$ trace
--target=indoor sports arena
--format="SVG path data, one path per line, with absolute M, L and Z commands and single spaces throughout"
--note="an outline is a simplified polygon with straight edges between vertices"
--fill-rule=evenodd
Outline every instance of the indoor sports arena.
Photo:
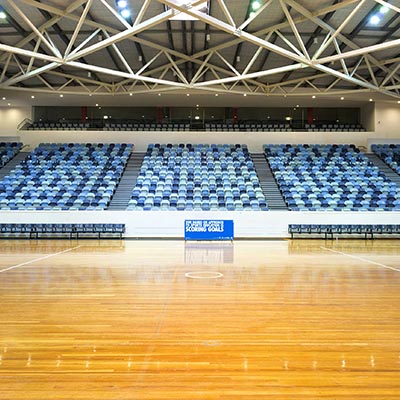
M 0 398 L 6 400 L 252 400 L 400 400 L 400 240 L 400 0 L 191 0 L 0 0 Z

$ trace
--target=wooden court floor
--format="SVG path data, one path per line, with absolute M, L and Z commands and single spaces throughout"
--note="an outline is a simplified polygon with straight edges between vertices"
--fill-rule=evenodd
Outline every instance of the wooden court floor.
M 181 241 L 47 241 L 1 240 L 0 245 L 0 400 L 165 399 L 219 399 L 224 400 L 277 399 L 400 400 L 400 242 L 394 240 L 352 241 L 237 241 L 233 243 L 185 243 Z

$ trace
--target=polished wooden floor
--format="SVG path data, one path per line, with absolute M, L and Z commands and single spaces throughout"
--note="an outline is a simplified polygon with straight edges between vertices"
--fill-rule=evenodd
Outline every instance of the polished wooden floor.
M 391 400 L 400 398 L 400 242 L 392 240 L 368 241 L 238 241 L 234 243 L 185 243 L 181 241 L 9 241 L 1 240 L 0 245 L 0 400 L 50 400 L 216 399 L 280 399 Z

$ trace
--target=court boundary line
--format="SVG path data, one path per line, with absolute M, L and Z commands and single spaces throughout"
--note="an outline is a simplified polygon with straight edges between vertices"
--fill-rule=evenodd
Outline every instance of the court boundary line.
M 22 263 L 0 270 L 0 273 L 3 273 L 8 271 L 11 270 L 22 267 L 23 266 L 28 265 L 37 261 L 39 261 L 52 257 L 69 252 L 78 248 L 82 247 L 82 245 L 81 245 L 71 248 L 55 253 L 51 254 Z
M 380 263 L 370 260 L 360 257 L 349 254 L 335 250 L 327 248 L 323 246 L 320 246 L 321 249 L 325 250 L 342 255 L 352 258 L 369 263 L 375 265 L 385 268 L 393 270 L 397 272 L 400 272 L 400 269 L 399 269 Z

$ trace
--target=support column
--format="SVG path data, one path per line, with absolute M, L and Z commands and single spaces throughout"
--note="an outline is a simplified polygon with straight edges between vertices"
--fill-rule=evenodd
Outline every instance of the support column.
M 86 123 L 87 111 L 87 106 L 82 106 L 81 109 L 81 121 L 84 125 Z
M 156 122 L 158 123 L 162 123 L 163 115 L 163 108 L 161 107 L 157 107 L 157 113 Z
M 236 124 L 238 123 L 238 108 L 234 107 L 233 110 L 233 123 Z
M 309 124 L 313 124 L 314 120 L 314 108 L 309 108 L 307 109 L 308 115 L 308 122 Z

